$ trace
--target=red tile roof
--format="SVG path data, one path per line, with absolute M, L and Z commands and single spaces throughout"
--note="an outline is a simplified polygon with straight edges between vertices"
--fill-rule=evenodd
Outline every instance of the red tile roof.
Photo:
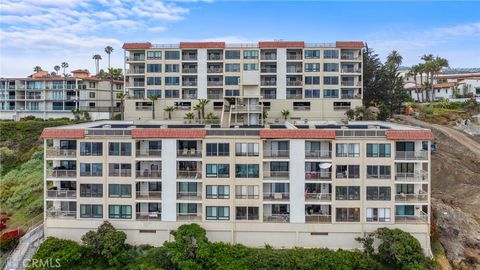
M 264 130 L 260 130 L 260 138 L 265 139 L 336 139 L 335 130 L 317 130 L 295 129 L 266 129 Z
M 41 134 L 41 138 L 52 139 L 83 139 L 84 137 L 84 130 L 82 129 L 44 129 Z
M 151 43 L 149 42 L 145 42 L 141 43 L 124 43 L 122 47 L 124 49 L 149 49 L 151 47 Z
M 349 48 L 360 49 L 364 47 L 364 43 L 359 41 L 337 41 L 336 43 L 336 47 L 339 48 Z
M 448 88 L 449 88 L 453 87 L 457 85 L 457 83 L 453 82 L 445 82 L 447 83 L 443 83 L 435 84 L 433 85 L 435 89 Z
M 202 129 L 158 129 L 149 128 L 145 129 L 132 129 L 131 134 L 132 138 L 205 138 L 206 130 Z
M 304 46 L 304 42 L 302 41 L 259 41 L 258 44 L 260 48 L 276 48 L 299 47 L 303 48 Z
M 180 42 L 179 47 L 183 49 L 190 48 L 225 48 L 225 42 Z
M 392 140 L 433 140 L 434 138 L 433 133 L 429 130 L 388 130 L 387 129 L 386 134 L 387 139 Z

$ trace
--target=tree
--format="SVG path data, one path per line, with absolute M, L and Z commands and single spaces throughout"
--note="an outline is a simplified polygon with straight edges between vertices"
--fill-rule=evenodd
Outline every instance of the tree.
M 206 116 L 205 119 L 205 123 L 211 124 L 216 122 L 217 119 L 218 121 L 218 116 L 216 116 L 213 112 L 209 112 Z
M 77 243 L 73 241 L 55 238 L 53 237 L 48 237 L 41 245 L 38 250 L 34 255 L 31 261 L 37 261 L 37 262 L 41 260 L 45 262 L 47 261 L 51 263 L 50 267 L 41 268 L 37 266 L 30 265 L 27 269 L 47 269 L 52 268 L 73 269 L 82 263 L 83 248 Z
M 394 266 L 395 269 L 407 269 L 412 266 L 425 264 L 426 260 L 422 252 L 421 246 L 417 239 L 408 233 L 398 229 L 379 228 L 373 235 L 381 241 L 378 247 L 378 255 L 381 260 L 389 265 Z
M 387 63 L 396 66 L 397 68 L 401 65 L 403 58 L 398 52 L 399 51 L 394 50 L 388 55 L 387 59 Z
M 124 105 L 124 101 L 127 96 L 127 94 L 125 93 L 117 93 L 116 97 L 118 98 L 116 99 L 120 99 L 121 103 L 121 120 L 124 120 L 124 112 L 125 110 Z
M 33 68 L 34 72 L 38 72 L 43 70 L 42 69 L 40 66 L 36 66 Z
M 195 116 L 195 115 L 194 113 L 190 111 L 191 112 L 187 112 L 185 115 L 185 118 L 189 120 L 189 122 L 190 124 L 192 119 L 193 120 Z
M 205 119 L 205 109 L 206 105 L 211 101 L 207 99 L 199 99 L 197 104 L 199 109 L 200 109 L 201 113 L 201 118 Z
M 173 106 L 168 106 L 164 108 L 164 111 L 168 112 L 168 119 L 171 120 L 171 112 L 175 111 L 177 109 Z
M 384 100 L 383 93 L 383 89 L 380 83 L 381 71 L 382 64 L 377 54 L 375 54 L 373 50 L 366 45 L 363 52 L 363 83 L 364 89 L 363 98 L 363 102 L 366 107 L 372 106 L 376 106 L 382 100 Z
M 201 116 L 201 111 L 202 109 L 200 105 L 198 104 L 200 103 L 198 103 L 194 105 L 193 108 L 194 111 L 197 111 L 198 116 L 198 120 L 199 119 L 203 118 Z
M 290 114 L 290 111 L 287 109 L 283 109 L 281 112 L 282 116 L 283 116 L 285 121 L 287 121 L 288 118 Z
M 102 58 L 100 54 L 94 54 L 92 57 L 92 58 L 95 62 L 96 71 L 96 75 L 100 74 L 99 73 L 99 62 Z
M 61 68 L 59 65 L 55 65 L 54 68 L 54 69 L 56 72 L 57 75 L 58 73 Z
M 148 98 L 152 101 L 152 119 L 155 120 L 155 102 L 157 101 L 158 97 L 157 95 L 152 95 Z
M 110 56 L 114 49 L 112 48 L 114 47 L 108 46 L 106 47 L 105 47 L 104 51 L 105 49 L 105 51 L 108 55 L 108 68 L 109 70 L 111 66 L 110 65 Z
M 67 76 L 66 72 L 66 68 L 70 67 L 68 66 L 70 65 L 66 62 L 62 62 L 61 65 L 61 66 L 63 69 L 63 74 L 65 78 Z
M 409 76 L 413 76 L 414 80 L 415 87 L 414 87 L 417 98 L 417 101 L 420 101 L 419 93 L 417 83 L 417 75 L 421 72 L 420 67 L 419 65 L 412 65 L 408 73 Z
M 107 75 L 107 76 L 110 80 L 110 102 L 111 100 L 110 109 L 110 118 L 112 119 L 114 116 L 114 89 L 113 91 L 114 83 L 114 79 L 119 79 L 122 75 L 122 69 L 118 68 L 109 68 Z

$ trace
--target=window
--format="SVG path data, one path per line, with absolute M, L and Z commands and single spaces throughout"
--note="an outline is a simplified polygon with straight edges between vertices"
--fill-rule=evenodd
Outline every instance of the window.
M 226 76 L 225 79 L 225 84 L 228 85 L 238 85 L 239 83 L 239 77 L 237 76 Z
M 322 82 L 326 85 L 337 85 L 339 83 L 338 76 L 325 76 L 324 78 L 324 82 Z
M 367 144 L 367 157 L 391 157 L 391 144 Z
M 235 198 L 238 199 L 258 199 L 259 197 L 259 186 L 257 185 L 236 185 L 235 190 Z
M 324 58 L 327 59 L 338 59 L 339 57 L 339 51 L 337 50 L 324 50 Z
M 252 64 L 244 64 L 244 71 L 251 71 L 258 70 L 258 64 L 254 63 L 250 63 Z
M 244 50 L 243 53 L 244 59 L 258 59 L 258 51 L 256 50 Z
M 360 178 L 360 172 L 359 165 L 337 165 L 336 168 L 336 178 L 341 179 L 355 179 Z
M 80 163 L 80 176 L 92 177 L 93 176 L 101 176 L 103 175 L 102 168 L 102 163 Z
M 229 207 L 225 206 L 207 206 L 206 209 L 207 214 L 206 219 L 209 220 L 229 220 Z
M 110 163 L 109 166 L 109 176 L 114 177 L 131 177 L 131 164 Z
M 206 151 L 207 151 L 206 155 L 209 156 L 229 156 L 229 143 L 207 143 L 206 146 Z
M 80 218 L 103 218 L 103 205 L 89 204 L 81 204 L 80 207 Z
M 200 196 L 197 191 L 197 183 L 193 182 L 179 182 L 178 185 L 178 192 L 180 195 L 193 196 Z
M 259 220 L 259 207 L 236 207 L 236 220 Z
M 131 198 L 131 185 L 129 184 L 110 184 L 108 185 L 109 193 L 109 197 L 112 198 L 120 197 L 121 198 Z
M 333 107 L 334 105 L 334 110 L 346 110 L 350 109 L 351 105 L 351 102 L 334 102 Z
M 147 85 L 161 85 L 161 77 L 147 77 Z
M 161 98 L 161 90 L 147 90 L 147 98 L 149 98 L 153 96 L 156 96 L 157 98 Z
M 337 144 L 336 145 L 336 157 L 359 157 L 360 155 L 360 144 L 356 143 L 339 143 Z
M 175 90 L 167 89 L 165 91 L 165 98 L 179 98 L 179 90 Z
M 173 72 L 178 73 L 179 71 L 179 64 L 166 64 L 165 67 L 165 72 L 170 73 L 175 73 Z
M 131 156 L 131 143 L 109 142 L 109 155 L 114 156 Z
M 207 185 L 206 188 L 206 198 L 209 199 L 229 199 L 230 197 L 230 186 L 228 185 Z
M 229 176 L 229 164 L 206 164 L 206 177 L 209 178 L 228 178 Z
M 318 89 L 306 89 L 305 92 L 305 98 L 320 98 L 320 90 Z
M 109 218 L 112 219 L 131 219 L 132 217 L 132 209 L 131 205 L 109 205 Z
M 259 176 L 259 165 L 257 164 L 236 164 L 235 170 L 236 168 L 236 175 L 234 175 L 238 178 L 258 178 Z
M 161 53 L 163 52 L 159 51 L 147 51 L 147 58 L 148 60 L 152 60 L 161 59 Z
M 258 156 L 259 154 L 259 144 L 257 143 L 236 143 L 236 156 Z
M 179 85 L 180 83 L 180 78 L 178 77 L 165 77 L 165 85 Z
M 324 63 L 324 72 L 338 72 L 339 70 L 339 64 L 337 63 Z
M 99 197 L 99 198 L 103 197 L 103 185 L 101 184 L 80 184 L 80 197 Z
M 389 208 L 367 208 L 366 211 L 367 209 L 366 221 L 369 222 L 390 222 L 391 220 L 391 209 Z
M 122 90 L 122 84 L 115 84 L 116 88 L 116 90 Z
M 305 72 L 319 72 L 320 70 L 320 64 L 318 63 L 306 63 L 305 66 Z
M 339 90 L 337 89 L 324 89 L 324 98 L 338 98 L 339 96 Z
M 390 179 L 391 177 L 391 168 L 390 166 L 378 165 L 368 165 L 367 168 L 367 178 L 370 179 Z
M 225 72 L 240 72 L 240 64 L 234 63 L 236 64 L 225 64 Z
M 96 83 L 94 82 L 89 82 L 89 88 L 95 88 L 96 87 Z
M 319 85 L 320 83 L 320 77 L 318 76 L 306 76 L 305 79 L 305 84 L 308 85 Z
M 161 64 L 147 64 L 147 72 L 157 72 L 157 73 L 161 72 Z
M 239 96 L 239 92 L 241 92 L 237 89 L 226 89 L 225 92 L 225 96 Z
M 305 50 L 304 53 L 304 58 L 307 59 L 319 59 L 320 57 L 320 50 Z
M 336 208 L 336 221 L 339 222 L 359 222 L 360 220 L 360 208 Z
M 336 189 L 336 200 L 360 200 L 360 187 L 358 186 L 337 186 Z
M 178 51 L 165 51 L 165 59 L 168 60 L 176 60 L 180 59 L 180 52 Z
M 94 92 L 89 92 L 89 98 L 94 99 L 95 98 L 95 94 L 97 93 Z
M 391 200 L 391 187 L 375 186 L 368 186 L 367 189 L 367 200 L 382 201 L 387 201 Z
M 103 143 L 101 142 L 80 142 L 80 155 L 83 156 L 102 156 L 103 154 Z
M 228 59 L 240 59 L 240 51 L 238 50 L 226 50 L 225 53 L 225 58 Z
M 197 213 L 197 204 L 193 203 L 179 203 L 178 206 L 178 211 L 179 215 L 196 215 Z

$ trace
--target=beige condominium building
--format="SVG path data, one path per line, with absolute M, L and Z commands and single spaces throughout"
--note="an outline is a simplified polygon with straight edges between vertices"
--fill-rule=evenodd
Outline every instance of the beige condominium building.
M 362 247 L 355 239 L 380 227 L 398 228 L 410 233 L 419 241 L 427 254 L 429 251 L 431 169 L 430 160 L 430 142 L 434 138 L 430 130 L 384 122 L 359 122 L 341 123 L 330 121 L 310 121 L 297 126 L 291 123 L 266 125 L 262 127 L 245 127 L 223 128 L 219 125 L 198 125 L 174 124 L 167 122 L 101 121 L 70 126 L 47 128 L 42 133 L 45 150 L 45 235 L 78 240 L 85 232 L 97 228 L 105 219 L 126 233 L 129 243 L 159 245 L 173 237 L 169 233 L 182 224 L 197 223 L 206 229 L 209 239 L 258 247 L 268 244 L 275 247 L 320 247 L 349 249 Z
M 111 93 L 110 80 L 102 79 L 95 76 L 91 76 L 88 70 L 73 70 L 71 76 L 66 77 L 57 75 L 52 75 L 45 71 L 40 71 L 26 78 L 0 78 L 0 119 L 9 120 L 18 120 L 24 117 L 31 116 L 46 119 L 53 118 L 74 117 L 71 109 L 78 109 L 82 111 L 88 111 L 93 120 L 102 119 L 110 119 L 111 97 Z M 116 93 L 123 93 L 123 80 L 115 80 L 113 88 L 114 94 L 114 111 L 119 112 L 120 101 L 116 99 Z
M 152 103 L 149 98 L 152 94 L 158 97 L 155 108 L 157 119 L 167 119 L 169 114 L 163 110 L 168 106 L 174 106 L 176 110 L 171 113 L 172 119 L 183 120 L 187 112 L 192 111 L 198 99 L 210 99 L 205 111 L 214 113 L 221 122 L 223 128 L 235 125 L 254 125 L 266 122 L 282 122 L 281 110 L 288 110 L 292 120 L 337 120 L 345 117 L 345 111 L 362 105 L 362 56 L 363 42 L 312 43 L 277 41 L 266 41 L 257 43 L 239 44 L 230 44 L 223 42 L 182 42 L 174 44 L 128 43 L 123 44 L 125 52 L 125 88 L 131 98 L 127 102 L 127 120 L 152 119 Z

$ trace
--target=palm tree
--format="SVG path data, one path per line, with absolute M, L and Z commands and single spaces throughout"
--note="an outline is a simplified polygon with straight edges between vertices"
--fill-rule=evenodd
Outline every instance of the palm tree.
M 202 109 L 199 103 L 198 103 L 193 106 L 193 110 L 197 111 L 198 115 L 198 118 L 200 121 L 201 117 L 201 111 Z
M 189 120 L 189 122 L 190 124 L 192 119 L 193 120 L 195 116 L 195 115 L 194 113 L 190 111 L 191 112 L 187 112 L 185 115 L 185 118 Z
M 205 117 L 205 121 L 206 125 L 208 123 L 210 124 L 215 122 L 218 118 L 218 116 L 216 116 L 213 112 L 209 112 Z
M 58 73 L 61 68 L 59 65 L 55 65 L 54 68 L 54 69 L 56 72 L 57 75 Z
M 287 121 L 288 116 L 289 118 L 290 112 L 288 109 L 283 109 L 281 112 L 282 116 L 283 116 L 285 121 Z
M 152 101 L 152 119 L 155 120 L 155 102 L 157 101 L 158 97 L 157 95 L 152 95 L 148 98 Z
M 121 103 L 121 120 L 124 120 L 124 110 L 125 112 L 124 105 L 124 101 L 127 95 L 126 93 L 117 93 L 116 95 L 117 99 L 120 99 Z
M 106 47 L 105 47 L 104 51 L 105 49 L 105 51 L 108 55 L 108 69 L 110 69 L 110 56 L 114 49 L 112 48 L 114 47 L 108 46 Z
M 201 111 L 201 116 L 204 120 L 205 116 L 205 106 L 211 101 L 207 99 L 199 99 L 197 104 L 199 107 Z
M 409 76 L 413 76 L 414 80 L 415 86 L 414 90 L 417 96 L 417 101 L 420 101 L 418 89 L 417 82 L 417 75 L 419 74 L 420 70 L 420 69 L 419 65 L 413 65 L 408 72 Z
M 422 98 L 422 102 L 425 102 L 425 94 L 423 86 L 423 76 L 425 72 L 425 64 L 421 63 L 417 65 L 418 67 L 418 71 L 420 75 L 420 82 L 421 90 L 420 88 Z
M 107 76 L 109 77 L 110 81 L 110 91 L 111 97 L 110 102 L 111 100 L 110 109 L 110 118 L 113 118 L 114 110 L 114 93 L 113 89 L 114 83 L 113 84 L 114 79 L 117 79 L 121 77 L 122 75 L 122 69 L 118 68 L 110 68 L 108 71 Z
M 171 112 L 172 112 L 177 109 L 173 106 L 168 106 L 164 108 L 164 111 L 168 112 L 168 119 L 171 120 Z
M 63 69 L 63 74 L 66 78 L 66 68 L 70 67 L 68 66 L 70 65 L 66 62 L 62 62 L 61 65 L 61 66 Z
M 40 66 L 36 66 L 33 68 L 34 72 L 38 72 L 43 70 L 42 69 Z
M 395 66 L 395 67 L 399 67 L 402 62 L 403 58 L 398 52 L 399 51 L 394 50 L 388 55 L 387 59 L 387 63 L 389 63 Z
M 92 57 L 93 60 L 94 58 L 96 69 L 96 75 L 100 74 L 99 73 L 99 62 L 102 58 L 100 54 L 94 54 Z

